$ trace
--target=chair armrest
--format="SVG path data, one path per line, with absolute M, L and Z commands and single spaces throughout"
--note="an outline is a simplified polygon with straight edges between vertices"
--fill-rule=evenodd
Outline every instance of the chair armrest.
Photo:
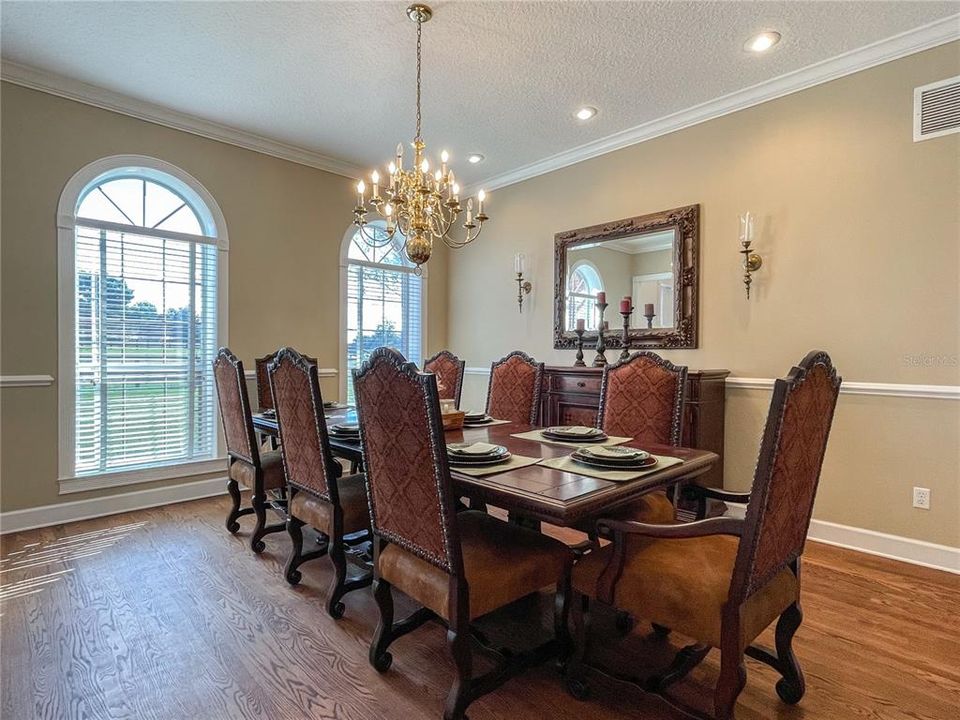
M 693 484 L 688 484 L 683 489 L 683 493 L 694 499 L 705 498 L 709 498 L 728 502 L 741 503 L 745 504 L 749 502 L 750 496 L 750 492 L 734 492 L 711 488 Z
M 742 535 L 744 523 L 742 518 L 722 517 L 718 517 L 689 523 L 666 525 L 608 519 L 600 519 L 597 523 L 598 532 L 606 528 L 613 536 L 615 543 L 622 541 L 623 535 L 634 535 L 657 538 L 690 538 L 721 534 L 738 536 Z
M 742 536 L 745 521 L 739 518 L 718 517 L 694 522 L 671 525 L 663 525 L 643 523 L 634 521 L 621 521 L 609 519 L 602 519 L 597 522 L 598 532 L 606 528 L 613 537 L 613 552 L 607 566 L 598 578 L 596 591 L 598 600 L 611 605 L 614 604 L 615 589 L 624 568 L 627 554 L 625 536 L 630 535 L 655 538 L 678 539 L 718 535 Z

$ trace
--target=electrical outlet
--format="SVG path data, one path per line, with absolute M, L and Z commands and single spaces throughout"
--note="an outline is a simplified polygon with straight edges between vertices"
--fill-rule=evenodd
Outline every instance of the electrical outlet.
M 930 509 L 931 496 L 931 492 L 929 488 L 913 487 L 913 507 L 928 510 Z

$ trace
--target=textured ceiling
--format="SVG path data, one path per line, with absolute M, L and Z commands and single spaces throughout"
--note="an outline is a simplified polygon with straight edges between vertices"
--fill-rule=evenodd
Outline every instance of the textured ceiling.
M 478 181 L 957 13 L 956 2 L 447 2 L 436 2 L 434 19 L 424 26 L 424 136 L 433 153 L 448 147 L 461 180 Z M 404 15 L 405 2 L 3 2 L 2 6 L 2 53 L 4 58 L 343 160 L 369 166 L 388 159 L 398 141 L 413 138 L 415 26 Z M 766 55 L 756 56 L 741 50 L 745 39 L 764 28 L 781 31 L 784 40 Z M 599 108 L 599 115 L 589 123 L 576 122 L 571 113 L 585 103 Z M 464 161 L 468 152 L 483 152 L 487 161 L 473 168 Z

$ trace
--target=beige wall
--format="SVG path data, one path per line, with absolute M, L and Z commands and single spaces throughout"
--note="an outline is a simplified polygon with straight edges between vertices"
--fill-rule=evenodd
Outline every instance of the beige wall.
M 57 375 L 57 252 L 55 214 L 63 184 L 80 168 L 96 159 L 115 154 L 142 154 L 166 160 L 192 174 L 210 191 L 222 209 L 229 230 L 229 344 L 251 370 L 253 358 L 287 343 L 317 356 L 321 367 L 339 367 L 339 248 L 350 221 L 354 197 L 350 179 L 5 83 L 2 87 L 2 227 L 2 318 L 0 366 L 3 375 Z M 92 497 L 98 492 L 57 496 L 57 387 L 5 388 L 0 395 L 2 421 L 0 508 L 6 511 Z M 439 251 L 430 264 L 428 327 L 428 350 L 446 345 L 446 253 Z M 333 379 L 323 381 L 325 395 L 336 396 L 338 383 Z M 124 492 L 155 485 L 120 488 Z
M 553 236 L 556 232 L 694 203 L 701 204 L 700 349 L 662 352 L 671 360 L 694 368 L 723 367 L 742 377 L 780 377 L 812 347 L 829 351 L 847 381 L 957 386 L 960 315 L 960 135 L 912 142 L 912 88 L 960 73 L 960 44 L 952 43 L 498 190 L 489 199 L 491 221 L 480 242 L 450 255 L 450 345 L 473 366 L 481 366 L 517 347 L 551 363 L 572 364 L 574 353 L 552 349 Z M 842 395 L 815 512 L 819 519 L 960 547 L 960 402 Z M 765 391 L 729 389 L 725 472 L 730 488 L 748 487 L 770 394 Z M 758 217 L 757 249 L 765 259 L 748 302 L 741 279 L 737 214 L 749 210 Z M 516 251 L 526 252 L 534 289 L 517 315 L 510 261 Z M 932 488 L 932 511 L 911 509 L 913 485 Z M 465 392 L 467 404 L 481 404 L 486 378 L 471 374 Z M 922 353 L 946 362 L 914 362 Z

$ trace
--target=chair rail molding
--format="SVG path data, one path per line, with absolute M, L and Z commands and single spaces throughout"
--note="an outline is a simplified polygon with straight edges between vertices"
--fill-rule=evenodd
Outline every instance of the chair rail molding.
M 0 388 L 17 387 L 40 387 L 52 385 L 56 379 L 51 375 L 44 375 L 0 375 Z
M 844 380 L 839 393 L 849 395 L 857 395 L 960 400 L 960 385 L 938 385 L 855 382 Z M 733 389 L 753 389 L 772 390 L 775 382 L 773 378 L 727 377 L 726 386 Z M 465 367 L 465 374 L 489 376 L 490 371 L 489 367 Z

